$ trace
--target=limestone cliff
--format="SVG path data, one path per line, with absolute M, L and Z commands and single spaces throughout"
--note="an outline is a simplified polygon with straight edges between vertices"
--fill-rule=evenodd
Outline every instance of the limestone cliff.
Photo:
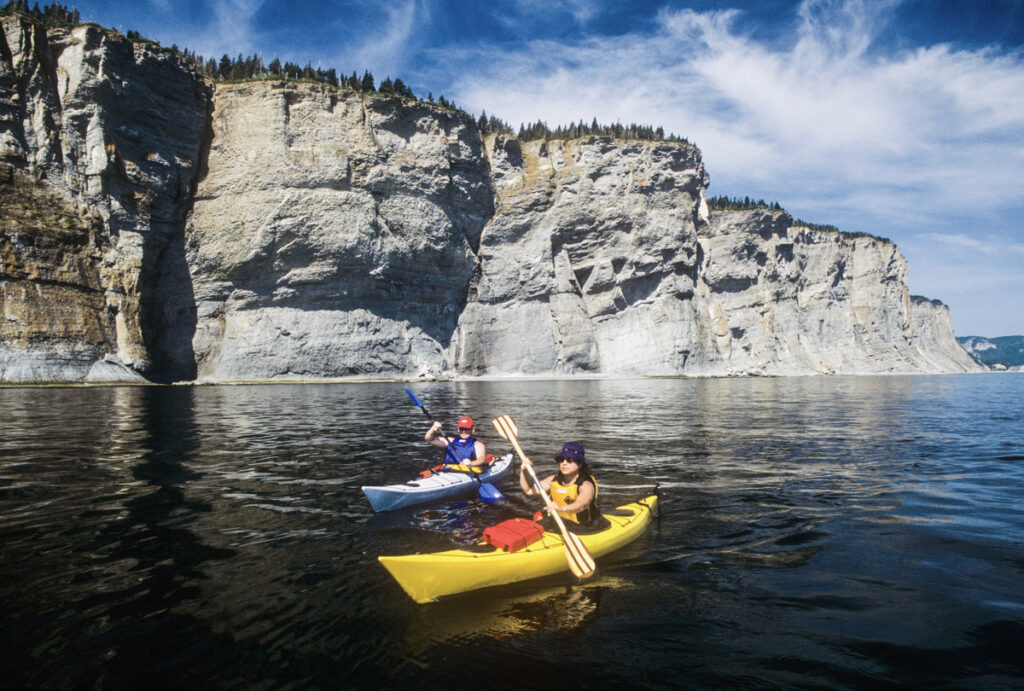
M 202 140 L 206 134 L 210 90 L 168 52 L 148 43 L 132 44 L 119 35 L 91 25 L 48 31 L 26 20 L 7 16 L 0 18 L 0 178 L 5 220 L 0 240 L 0 335 L 0 381 L 140 380 L 139 372 L 155 378 L 190 378 L 196 371 L 190 342 L 196 323 L 182 237 L 194 190 Z
M 700 223 L 707 181 L 698 149 L 686 145 L 645 142 L 618 142 L 602 138 L 520 144 L 517 140 L 497 136 L 490 143 L 488 151 L 496 187 L 496 212 L 481 238 L 480 271 L 459 324 L 455 359 L 464 374 L 548 374 L 552 373 L 665 374 L 686 372 L 688 356 L 697 345 L 702 321 L 692 304 L 698 267 L 697 227 Z
M 708 213 L 704 194 L 709 180 L 698 149 L 682 143 L 621 141 L 604 138 L 524 143 L 506 136 L 481 137 L 471 116 L 430 104 L 315 85 L 270 81 L 212 85 L 188 69 L 173 53 L 94 26 L 44 30 L 21 18 L 3 17 L 0 42 L 0 381 L 267 380 L 337 377 L 421 377 L 579 374 L 775 374 L 966 371 L 978 368 L 954 340 L 947 308 L 908 296 L 906 263 L 892 242 L 801 227 L 782 211 Z
M 481 141 L 471 118 L 424 104 L 286 82 L 218 86 L 207 175 L 200 184 L 188 231 L 188 249 L 198 311 L 198 324 L 194 342 L 200 377 L 209 380 L 365 376 L 440 376 L 453 370 L 447 350 L 475 270 L 481 231 L 493 212 L 493 192 Z
M 483 232 L 480 275 L 460 323 L 458 362 L 462 373 L 487 375 L 565 373 L 722 375 L 974 371 L 977 367 L 955 340 L 948 311 L 942 303 L 912 299 L 907 290 L 907 263 L 893 243 L 876 238 L 793 226 L 792 218 L 783 211 L 756 210 L 708 214 L 704 205 L 706 178 L 698 151 L 677 145 L 630 143 L 594 139 L 563 144 L 534 142 L 524 147 L 499 140 L 491 150 L 499 202 L 495 218 Z
M 743 373 L 785 374 L 972 371 L 975 367 L 969 357 L 955 343 L 949 311 L 939 302 L 924 305 L 910 297 L 907 288 L 907 263 L 894 244 L 879 238 L 795 226 L 787 212 L 759 210 L 715 214 L 699 234 L 703 253 L 699 298 L 710 320 L 712 347 L 704 367 Z

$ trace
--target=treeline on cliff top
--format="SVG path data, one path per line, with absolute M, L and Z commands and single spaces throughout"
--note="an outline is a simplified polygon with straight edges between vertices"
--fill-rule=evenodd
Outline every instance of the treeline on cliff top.
M 229 82 L 265 79 L 279 79 L 314 82 L 364 93 L 379 93 L 434 104 L 448 109 L 462 110 L 441 94 L 436 101 L 430 92 L 425 99 L 417 97 L 411 88 L 400 79 L 388 76 L 378 84 L 370 71 L 365 70 L 361 77 L 356 70 L 347 76 L 332 68 L 313 67 L 310 62 L 303 66 L 275 58 L 266 64 L 260 55 L 231 57 L 226 54 L 218 59 L 200 56 L 195 52 L 172 45 L 170 50 L 180 56 L 192 70 L 213 80 Z M 691 144 L 688 140 L 673 134 L 666 134 L 663 128 L 645 125 L 616 123 L 609 125 L 599 124 L 595 118 L 589 125 L 583 121 L 552 129 L 544 121 L 520 125 L 517 131 L 508 123 L 484 112 L 475 120 L 481 134 L 507 134 L 523 141 L 559 139 L 565 140 L 588 136 L 600 136 L 624 139 L 677 142 Z M 57 4 L 46 5 L 41 10 L 37 2 L 30 8 L 27 0 L 10 0 L 0 11 L 4 14 L 20 14 L 46 26 L 76 25 L 81 23 L 79 11 Z M 124 35 L 129 41 L 157 43 L 144 38 L 138 31 L 128 30 Z
M 277 57 L 265 64 L 260 55 L 231 57 L 225 54 L 219 59 L 205 58 L 192 51 L 172 45 L 170 50 L 179 56 L 194 71 L 211 79 L 225 82 L 268 79 L 279 79 L 314 82 L 364 93 L 379 93 L 434 104 L 448 109 L 461 110 L 441 94 L 435 102 L 432 92 L 422 100 L 399 78 L 387 77 L 377 85 L 372 73 L 367 70 L 360 77 L 355 70 L 348 77 L 332 68 L 324 69 L 308 63 L 304 66 L 289 62 L 282 63 Z M 543 121 L 520 125 L 517 131 L 508 123 L 484 111 L 474 122 L 482 135 L 503 134 L 516 137 L 521 141 L 546 140 L 567 140 L 590 136 L 597 136 L 636 140 L 677 142 L 692 145 L 687 139 L 673 134 L 666 134 L 663 128 L 646 125 L 616 123 L 609 125 L 600 124 L 595 117 L 589 124 L 582 120 L 552 129 Z M 0 9 L 0 14 L 18 14 L 45 26 L 70 26 L 82 24 L 79 11 L 56 3 L 40 7 L 36 2 L 31 8 L 27 0 L 11 0 Z M 707 198 L 710 211 L 765 209 L 781 211 L 780 203 L 760 200 L 720 196 Z M 797 219 L 793 224 L 820 231 L 841 232 L 835 226 L 810 223 Z M 128 30 L 124 35 L 129 41 L 159 44 L 144 38 L 138 31 Z M 890 241 L 867 233 L 846 231 L 846 235 Z
M 10 0 L 0 11 L 5 14 L 21 13 L 46 25 L 75 25 L 81 23 L 78 9 L 70 9 L 58 4 L 48 5 L 40 9 L 37 2 L 30 10 L 28 0 Z
M 763 199 L 753 200 L 748 196 L 741 199 L 737 197 L 717 196 L 712 196 L 707 198 L 709 210 L 714 211 L 737 210 L 752 210 L 756 209 L 781 210 L 783 209 L 777 201 L 767 202 Z
M 762 199 L 754 200 L 748 196 L 743 198 L 723 196 L 708 196 L 707 201 L 709 210 L 713 212 L 751 210 L 761 209 L 779 211 L 784 211 L 778 201 L 768 202 Z M 800 219 L 796 219 L 792 222 L 792 226 L 798 226 L 821 232 L 840 233 L 846 236 L 854 238 L 862 237 L 881 241 L 893 244 L 890 239 L 868 233 L 856 231 L 842 231 L 836 226 L 829 224 L 820 224 L 804 221 Z

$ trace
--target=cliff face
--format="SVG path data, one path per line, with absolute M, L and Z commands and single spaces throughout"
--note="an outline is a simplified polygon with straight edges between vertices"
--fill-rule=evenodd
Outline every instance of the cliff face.
M 188 232 L 188 248 L 198 310 L 198 326 L 194 341 L 200 376 L 208 380 L 365 375 L 397 376 L 412 375 L 438 376 L 452 370 L 447 350 L 475 268 L 481 231 L 493 212 L 493 192 L 481 142 L 471 118 L 393 97 L 362 99 L 358 94 L 289 83 L 218 86 L 208 172 L 200 185 Z
M 956 344 L 947 307 L 939 303 L 923 305 L 912 299 L 907 290 L 907 263 L 893 243 L 873 237 L 816 230 L 794 224 L 786 212 L 760 210 L 715 214 L 699 235 L 704 257 L 699 295 L 710 321 L 712 348 L 705 366 L 713 371 L 723 368 L 738 373 L 784 374 L 972 371 L 975 367 L 969 357 Z
M 8 16 L 0 33 L 0 338 L 0 381 L 189 380 L 548 374 L 761 374 L 966 371 L 979 368 L 955 342 L 945 306 L 907 295 L 905 261 L 891 242 L 793 226 L 785 212 L 737 212 L 709 215 L 703 198 L 707 180 L 699 150 L 688 145 L 589 138 L 568 142 L 523 142 L 499 135 L 482 141 L 471 117 L 426 104 L 277 81 L 209 86 L 166 51 L 90 26 L 46 32 Z
M 182 249 L 184 224 L 194 192 L 202 139 L 206 134 L 210 91 L 168 53 L 148 44 L 133 44 L 96 26 L 47 32 L 16 17 L 0 18 L 0 173 L 5 220 L 0 241 L 0 304 L 4 318 L 0 331 L 0 379 L 7 381 L 139 379 L 140 371 L 152 377 L 187 378 L 196 372 L 190 342 L 195 323 L 189 273 Z
M 691 349 L 698 346 L 701 321 L 692 304 L 698 265 L 697 229 L 705 205 L 703 192 L 707 182 L 699 152 L 694 147 L 660 143 L 624 143 L 598 138 L 566 142 L 531 142 L 521 146 L 517 140 L 500 137 L 491 140 L 488 151 L 496 186 L 496 214 L 482 234 L 480 257 L 481 270 L 459 324 L 456 358 L 462 372 L 469 374 L 539 374 L 558 373 L 663 374 L 685 372 Z

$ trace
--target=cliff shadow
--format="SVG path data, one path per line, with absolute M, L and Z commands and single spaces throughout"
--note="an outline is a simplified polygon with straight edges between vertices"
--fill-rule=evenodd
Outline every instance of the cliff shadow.
M 152 210 L 151 230 L 144 245 L 143 273 L 140 279 L 140 323 L 144 342 L 149 352 L 152 365 L 145 375 L 154 382 L 164 383 L 194 380 L 199 372 L 193 344 L 198 322 L 195 290 L 186 250 L 187 226 L 194 209 L 195 197 L 199 184 L 208 172 L 208 158 L 214 135 L 212 94 L 206 91 L 202 124 L 198 135 L 194 172 L 184 180 L 180 168 L 171 194 L 162 197 Z
M 151 359 L 151 368 L 146 374 L 150 380 L 162 383 L 196 379 L 197 363 L 192 342 L 197 326 L 197 310 L 191 273 L 186 260 L 183 229 L 162 238 L 155 238 L 148 242 L 147 253 L 153 255 L 153 267 L 143 274 L 140 287 L 140 322 L 144 341 Z

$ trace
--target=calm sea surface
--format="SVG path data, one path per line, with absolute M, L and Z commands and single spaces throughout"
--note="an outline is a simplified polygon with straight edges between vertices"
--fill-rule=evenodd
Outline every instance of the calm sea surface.
M 596 578 L 578 585 L 565 575 L 415 605 L 376 561 L 377 555 L 439 550 L 472 540 L 488 525 L 538 508 L 508 482 L 502 503 L 457 502 L 374 515 L 360 485 L 407 480 L 439 459 L 421 439 L 429 423 L 396 383 L 201 387 L 0 389 L 0 682 L 6 688 L 330 688 L 476 686 L 487 688 L 650 687 L 891 687 L 1024 688 L 1024 374 L 949 376 L 610 380 L 409 384 L 433 414 L 452 426 L 456 415 L 470 414 L 492 452 L 510 451 L 488 422 L 499 414 L 515 417 L 524 450 L 545 468 L 564 440 L 580 440 L 588 450 L 606 508 L 628 502 L 660 484 L 663 513 L 640 541 L 600 561 Z

